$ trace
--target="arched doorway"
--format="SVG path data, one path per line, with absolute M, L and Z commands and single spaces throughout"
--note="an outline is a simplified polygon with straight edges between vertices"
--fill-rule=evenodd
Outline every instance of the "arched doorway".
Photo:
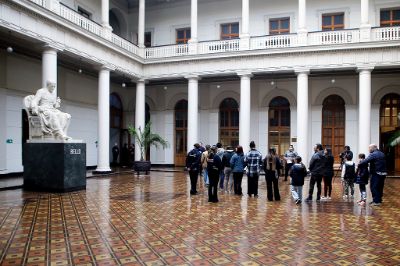
M 324 99 L 323 103 L 322 114 L 322 145 L 327 148 L 331 148 L 336 163 L 340 163 L 339 155 L 342 151 L 345 144 L 345 102 L 341 96 L 335 95 L 331 95 Z
M 399 174 L 400 172 L 400 144 L 395 145 L 391 145 L 395 138 L 399 137 L 400 127 L 400 94 L 391 93 L 384 96 L 381 101 L 380 110 L 380 148 L 385 154 L 387 159 L 387 163 L 388 171 L 392 173 Z
M 288 100 L 283 97 L 279 96 L 272 99 L 269 105 L 268 118 L 269 123 L 268 132 L 269 148 L 275 148 L 278 155 L 283 155 L 289 147 L 290 143 L 290 104 Z
M 111 93 L 110 98 L 110 152 L 112 148 L 116 143 L 120 149 L 120 153 L 119 160 L 121 160 L 121 153 L 123 145 L 123 134 L 122 130 L 123 124 L 123 108 L 121 99 L 118 94 L 114 93 Z M 110 153 L 110 161 L 112 161 L 112 153 L 111 151 Z
M 237 102 L 232 98 L 225 98 L 221 103 L 219 109 L 219 125 L 220 133 L 219 131 L 220 141 L 223 146 L 229 146 L 236 147 L 239 143 L 239 106 Z
M 184 166 L 186 157 L 187 137 L 187 131 L 188 109 L 188 102 L 185 100 L 181 100 L 176 103 L 174 111 L 175 123 L 175 163 L 174 161 L 175 166 Z

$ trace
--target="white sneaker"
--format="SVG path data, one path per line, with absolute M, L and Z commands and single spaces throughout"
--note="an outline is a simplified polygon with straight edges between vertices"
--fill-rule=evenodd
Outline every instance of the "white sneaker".
M 326 200 L 327 198 L 328 197 L 322 196 L 321 195 L 321 200 Z
M 331 200 L 332 198 L 331 197 L 327 197 L 327 200 Z
M 347 199 L 348 197 L 348 195 L 343 195 L 343 199 Z

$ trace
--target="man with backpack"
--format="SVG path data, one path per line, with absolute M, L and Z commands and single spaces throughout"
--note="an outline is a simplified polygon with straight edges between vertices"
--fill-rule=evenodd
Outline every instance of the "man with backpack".
M 188 154 L 186 158 L 186 167 L 189 172 L 191 184 L 191 188 L 190 193 L 192 195 L 196 195 L 197 193 L 196 187 L 201 164 L 201 157 L 200 144 L 196 143 L 194 145 L 194 149 L 191 150 Z

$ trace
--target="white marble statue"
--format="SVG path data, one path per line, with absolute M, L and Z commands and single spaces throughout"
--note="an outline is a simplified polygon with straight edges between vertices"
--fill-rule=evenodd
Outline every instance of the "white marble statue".
M 24 102 L 25 106 L 30 112 L 32 116 L 39 116 L 40 122 L 41 132 L 44 138 L 56 139 L 64 141 L 72 140 L 67 135 L 67 131 L 71 118 L 70 114 L 62 112 L 58 109 L 61 101 L 59 97 L 57 97 L 54 91 L 56 87 L 55 83 L 47 80 L 46 87 L 39 89 L 36 94 L 25 97 Z M 30 126 L 35 126 L 32 119 Z M 35 137 L 30 132 L 30 138 Z

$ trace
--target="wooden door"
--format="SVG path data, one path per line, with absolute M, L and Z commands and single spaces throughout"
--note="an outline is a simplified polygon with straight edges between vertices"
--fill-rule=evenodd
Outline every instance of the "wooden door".
M 188 104 L 186 100 L 180 100 L 175 107 L 175 160 L 174 162 L 175 166 L 185 166 L 186 155 L 188 151 L 186 151 L 187 145 L 187 126 L 188 108 Z

